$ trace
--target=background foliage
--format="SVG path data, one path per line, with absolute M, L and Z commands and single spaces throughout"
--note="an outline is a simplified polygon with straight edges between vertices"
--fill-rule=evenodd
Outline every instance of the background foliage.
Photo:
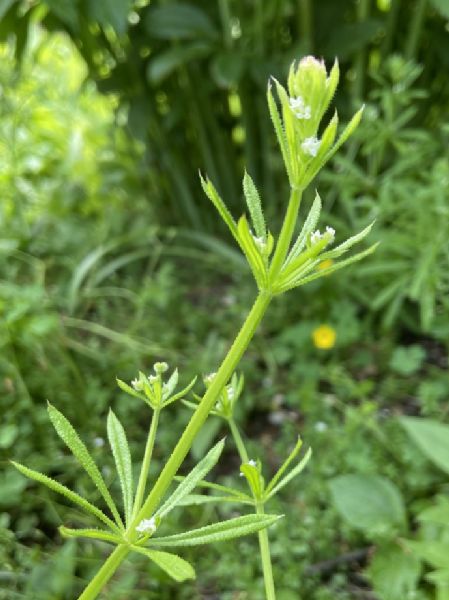
M 315 600 L 359 598 L 389 600 L 448 598 L 448 530 L 447 431 L 437 429 L 448 422 L 449 161 L 448 4 L 445 0 L 347 0 L 297 1 L 281 0 L 172 2 L 9 0 L 0 2 L 0 229 L 0 342 L 1 346 L 0 501 L 0 598 L 74 598 L 95 568 L 103 548 L 61 542 L 56 529 L 62 518 L 80 518 L 53 496 L 28 483 L 8 466 L 8 459 L 25 461 L 85 493 L 88 484 L 50 434 L 46 413 L 47 398 L 69 417 L 91 448 L 107 462 L 103 422 L 110 404 L 127 425 L 133 456 L 142 455 L 146 424 L 141 422 L 139 409 L 114 388 L 115 375 L 128 380 L 160 358 L 179 366 L 184 379 L 214 369 L 254 294 L 245 270 L 199 189 L 198 168 L 209 175 L 237 215 L 241 211 L 241 178 L 245 164 L 260 187 L 274 231 L 285 202 L 285 178 L 268 119 L 264 96 L 269 74 L 282 79 L 291 60 L 311 52 L 329 61 L 338 55 L 344 79 L 335 103 L 343 121 L 363 100 L 367 105 L 364 120 L 352 144 L 324 171 L 318 184 L 329 222 L 341 237 L 377 219 L 372 237 L 383 241 L 375 256 L 338 277 L 313 283 L 291 299 L 276 303 L 244 363 L 247 388 L 241 403 L 241 423 L 273 469 L 300 432 L 315 454 L 301 480 L 285 494 L 287 519 L 277 527 L 274 554 L 280 600 L 302 597 Z M 108 593 L 109 598 L 252 598 L 262 594 L 254 539 L 213 548 L 197 565 L 198 582 L 179 590 L 137 558 L 127 563 Z M 189 413 L 179 409 L 168 416 L 155 455 L 160 461 L 170 449 Z M 192 450 L 197 459 L 220 432 L 212 419 Z M 323 324 L 337 332 L 334 347 L 320 350 L 316 335 Z M 220 477 L 235 478 L 239 461 L 229 447 Z M 205 523 L 211 515 L 193 508 L 189 522 Z M 427 429 L 420 428 L 416 417 L 426 417 Z

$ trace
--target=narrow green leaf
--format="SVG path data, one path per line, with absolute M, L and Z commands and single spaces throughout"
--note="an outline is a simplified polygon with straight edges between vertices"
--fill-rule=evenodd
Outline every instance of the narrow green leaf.
M 107 420 L 107 432 L 110 445 L 112 450 L 121 487 L 123 499 L 126 524 L 130 523 L 133 505 L 133 486 L 132 463 L 129 447 L 124 428 L 112 410 L 110 409 Z
M 235 538 L 254 533 L 271 525 L 282 517 L 277 515 L 262 515 L 253 514 L 231 519 L 211 525 L 174 535 L 161 538 L 151 538 L 150 542 L 152 546 L 193 546 L 224 541 Z
M 120 530 L 117 525 L 98 508 L 82 497 L 65 486 L 45 475 L 37 471 L 31 469 L 17 462 L 11 461 L 11 464 L 23 474 L 29 478 L 34 480 L 46 486 L 52 490 L 64 496 L 69 500 L 94 516 L 103 522 L 111 529 L 120 533 Z
M 316 192 L 315 198 L 300 233 L 283 266 L 289 265 L 288 264 L 299 255 L 305 246 L 308 237 L 314 230 L 318 222 L 322 207 L 321 199 L 318 193 Z
M 326 157 L 326 162 L 332 157 L 347 140 L 352 134 L 358 126 L 361 120 L 362 116 L 365 106 L 363 105 L 355 114 L 345 128 L 334 146 L 330 151 Z
M 244 500 L 250 500 L 252 501 L 251 497 L 241 491 L 235 490 L 226 486 L 212 482 L 207 481 L 203 480 L 198 483 L 197 487 L 206 489 L 210 489 L 221 492 L 226 495 L 232 495 L 239 499 Z M 176 475 L 175 480 L 181 481 L 185 478 L 177 476 Z
M 321 256 L 322 260 L 329 259 L 333 259 L 342 255 L 354 245 L 364 239 L 370 232 L 374 224 L 374 221 L 364 229 L 355 235 L 349 238 L 344 242 L 333 249 L 322 254 Z
M 189 384 L 179 392 L 174 395 L 170 397 L 164 402 L 163 401 L 162 407 L 164 408 L 170 404 L 182 398 L 192 389 L 196 382 L 197 378 L 196 375 Z
M 117 378 L 116 377 L 116 381 L 118 385 L 122 390 L 123 391 L 132 396 L 140 399 L 148 403 L 147 399 L 144 395 L 139 393 L 126 383 L 121 380 Z
M 62 536 L 70 538 L 79 538 L 77 537 L 96 539 L 112 543 L 117 545 L 125 543 L 124 542 L 123 538 L 117 535 L 112 534 L 106 531 L 98 529 L 76 529 L 68 528 L 64 526 L 60 526 L 59 530 Z
M 270 498 L 275 495 L 286 485 L 295 477 L 301 473 L 307 464 L 310 459 L 313 451 L 309 448 L 307 452 L 300 462 L 276 485 L 272 488 L 267 498 Z
M 220 440 L 192 470 L 183 480 L 172 494 L 167 500 L 159 509 L 155 515 L 161 518 L 170 512 L 184 497 L 188 495 L 205 476 L 216 464 L 222 452 L 224 445 L 224 440 Z
M 267 495 L 273 488 L 277 483 L 282 476 L 285 471 L 298 454 L 301 448 L 303 443 L 300 437 L 298 435 L 298 439 L 292 451 L 271 480 L 266 488 Z
M 209 179 L 205 180 L 200 173 L 200 179 L 203 190 L 207 196 L 211 201 L 214 205 L 221 217 L 228 227 L 231 233 L 236 240 L 238 239 L 237 226 L 231 214 L 212 183 Z
M 241 248 L 247 259 L 249 265 L 256 281 L 260 287 L 264 283 L 266 271 L 264 261 L 251 233 L 245 216 L 243 216 L 239 219 L 238 226 L 238 240 Z
M 286 291 L 289 289 L 303 285 L 309 282 L 330 274 L 353 263 L 358 261 L 373 253 L 379 244 L 378 242 L 367 249 L 349 258 L 339 262 L 329 268 L 323 269 L 308 276 L 299 278 L 299 280 L 294 281 L 291 285 L 282 287 L 277 293 L 281 293 Z
M 267 236 L 266 226 L 262 208 L 261 200 L 257 189 L 250 175 L 245 171 L 243 181 L 243 189 L 246 201 L 256 235 L 265 241 Z
M 219 496 L 198 494 L 189 494 L 182 499 L 176 506 L 187 506 L 207 504 L 220 503 L 232 503 L 236 504 L 240 503 L 245 504 L 254 504 L 253 500 L 248 497 L 248 499 L 243 499 L 234 495 L 223 496 Z
M 293 183 L 288 146 L 286 136 L 278 109 L 271 90 L 271 81 L 269 81 L 267 91 L 267 98 L 270 116 L 275 130 L 276 135 L 281 151 L 291 186 Z
M 138 546 L 132 545 L 133 550 L 146 556 L 168 574 L 173 579 L 179 583 L 188 579 L 196 579 L 196 574 L 194 568 L 185 560 L 175 554 L 143 548 Z
M 70 423 L 55 407 L 48 403 L 48 411 L 50 419 L 55 429 L 59 436 L 69 448 L 81 465 L 89 475 L 97 488 L 100 492 L 119 526 L 124 528 L 123 522 L 119 514 L 114 502 L 98 469 L 87 449 Z

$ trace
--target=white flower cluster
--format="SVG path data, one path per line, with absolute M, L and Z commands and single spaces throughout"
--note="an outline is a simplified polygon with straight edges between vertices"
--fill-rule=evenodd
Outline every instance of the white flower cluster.
M 151 519 L 143 519 L 136 527 L 136 531 L 141 534 L 152 534 L 156 531 L 157 527 L 156 522 L 154 517 L 149 518 Z
M 309 155 L 315 158 L 317 154 L 321 144 L 321 142 L 317 137 L 313 136 L 307 138 L 302 142 L 301 147 L 304 152 Z
M 290 98 L 289 101 L 290 107 L 295 115 L 299 119 L 303 119 L 307 120 L 311 118 L 311 107 L 305 104 L 304 99 L 300 96 L 293 98 L 295 97 Z
M 313 233 L 311 234 L 310 241 L 312 245 L 316 244 L 316 243 L 322 239 L 323 239 L 324 235 L 327 234 L 331 237 L 331 240 L 333 240 L 335 236 L 335 230 L 331 227 L 327 226 L 326 229 L 325 233 L 321 234 L 319 230 L 317 230 Z
M 169 365 L 165 362 L 156 362 L 153 366 L 154 372 L 155 370 L 156 375 L 149 375 L 147 379 L 148 379 L 149 383 L 154 383 L 158 379 L 160 375 L 164 373 L 169 369 Z M 130 382 L 135 391 L 142 391 L 144 388 L 144 382 L 140 379 L 136 378 Z

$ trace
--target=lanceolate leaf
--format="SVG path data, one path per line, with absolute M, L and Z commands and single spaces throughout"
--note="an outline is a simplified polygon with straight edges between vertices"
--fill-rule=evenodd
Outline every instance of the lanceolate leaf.
M 189 384 L 179 392 L 168 398 L 167 399 L 167 400 L 163 402 L 162 407 L 164 408 L 170 404 L 176 401 L 181 399 L 192 389 L 196 382 L 197 379 L 196 375 Z
M 60 438 L 64 441 L 84 469 L 85 469 L 100 492 L 119 526 L 123 528 L 123 522 L 119 514 L 114 502 L 98 469 L 87 449 L 70 423 L 57 409 L 48 403 L 48 412 L 53 425 Z
M 314 201 L 304 224 L 298 237 L 285 262 L 286 265 L 299 255 L 303 248 L 305 247 L 308 236 L 313 232 L 318 222 L 322 207 L 322 203 L 320 197 L 317 192 Z
M 255 185 L 250 175 L 245 171 L 243 182 L 243 188 L 246 201 L 251 217 L 252 222 L 256 235 L 265 241 L 267 235 L 266 226 L 259 194 Z
M 161 538 L 151 538 L 150 542 L 152 546 L 193 546 L 224 541 L 256 532 L 269 526 L 282 517 L 275 515 L 261 515 L 253 514 L 236 518 L 179 534 L 174 535 Z
M 153 550 L 132 545 L 132 549 L 146 556 L 163 570 L 176 581 L 181 582 L 190 579 L 196 579 L 195 569 L 185 560 L 175 554 Z
M 360 260 L 374 252 L 379 244 L 377 243 L 367 249 L 349 258 L 339 262 L 325 269 L 323 269 L 305 277 L 301 277 L 287 286 L 283 286 L 277 293 L 281 293 L 293 288 L 298 287 L 307 283 L 334 272 L 342 268 Z
M 222 452 L 224 445 L 224 440 L 222 440 L 212 448 L 208 453 L 192 470 L 182 481 L 173 493 L 156 513 L 157 516 L 162 517 L 169 513 L 184 497 L 188 495 L 205 476 L 216 464 Z
M 21 473 L 30 478 L 49 487 L 52 490 L 64 496 L 72 502 L 91 514 L 100 520 L 113 530 L 120 533 L 120 530 L 117 525 L 98 508 L 79 495 L 63 485 L 49 477 L 39 472 L 33 470 L 19 463 L 12 461 L 13 466 L 18 469 Z
M 115 544 L 122 544 L 124 540 L 120 536 L 109 533 L 109 532 L 97 529 L 74 529 L 68 528 L 64 526 L 60 526 L 59 529 L 60 533 L 65 537 L 74 538 L 80 537 L 87 538 L 96 539 L 108 542 Z
M 243 216 L 239 219 L 238 226 L 238 239 L 240 246 L 248 261 L 249 265 L 258 284 L 263 283 L 263 277 L 266 270 L 263 259 L 251 233 L 245 216 Z
M 268 85 L 267 94 L 268 105 L 271 119 L 273 123 L 275 131 L 282 154 L 284 162 L 289 178 L 291 185 L 293 182 L 290 164 L 289 151 L 285 132 L 282 123 L 278 109 L 271 90 L 271 80 Z
M 328 258 L 332 259 L 340 256 L 348 250 L 354 245 L 364 239 L 370 232 L 374 224 L 374 221 L 364 229 L 357 234 L 351 237 L 344 242 L 333 249 L 320 255 L 323 261 Z
M 231 233 L 236 240 L 238 239 L 237 231 L 237 227 L 235 222 L 231 214 L 212 183 L 209 179 L 205 180 L 200 173 L 200 179 L 203 190 L 208 197 L 214 205 L 221 217 L 228 227 Z
M 276 485 L 272 488 L 270 494 L 269 492 L 268 499 L 276 494 L 295 477 L 300 474 L 307 464 L 310 459 L 312 452 L 310 448 L 309 449 L 301 461 Z
M 302 446 L 302 441 L 300 437 L 298 437 L 297 443 L 290 454 L 281 466 L 275 475 L 269 483 L 266 489 L 266 491 L 268 494 L 277 483 L 280 479 L 285 471 L 294 459 L 298 454 Z
M 111 409 L 107 421 L 107 432 L 110 445 L 112 450 L 121 487 L 123 498 L 126 524 L 128 525 L 131 518 L 133 503 L 133 482 L 131 457 L 125 432 L 123 427 L 118 419 Z
M 248 504 L 253 505 L 254 501 L 250 499 L 245 499 L 238 497 L 234 495 L 224 496 L 211 495 L 195 494 L 189 494 L 183 498 L 180 502 L 178 502 L 177 506 L 188 506 L 206 504 L 213 503 L 225 503 L 244 504 Z

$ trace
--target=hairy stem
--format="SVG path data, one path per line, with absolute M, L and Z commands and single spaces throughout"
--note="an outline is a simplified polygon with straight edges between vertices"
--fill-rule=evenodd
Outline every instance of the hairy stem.
M 248 454 L 242 438 L 239 430 L 237 426 L 233 417 L 230 417 L 228 421 L 229 426 L 242 463 L 248 462 Z
M 276 247 L 270 268 L 270 281 L 273 282 L 276 278 L 280 271 L 289 249 L 297 219 L 301 198 L 301 191 L 297 189 L 292 189 L 287 211 L 285 217 Z
M 156 408 L 153 413 L 148 438 L 146 444 L 144 456 L 139 478 L 132 514 L 132 520 L 134 520 L 142 505 L 148 476 L 151 459 L 153 451 L 157 428 L 159 420 L 160 408 Z
M 268 532 L 266 528 L 258 532 L 260 555 L 261 553 L 262 566 L 264 578 L 266 600 L 276 600 L 271 558 L 269 544 Z M 257 514 L 262 515 L 264 514 L 264 509 L 263 504 L 257 503 L 256 508 Z

